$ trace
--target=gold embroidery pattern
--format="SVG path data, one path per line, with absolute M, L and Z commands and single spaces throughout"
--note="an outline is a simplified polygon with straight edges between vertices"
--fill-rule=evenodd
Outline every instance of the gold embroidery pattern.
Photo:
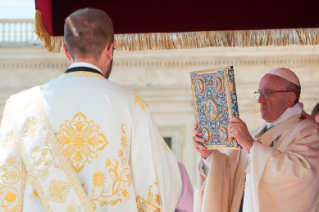
M 74 72 L 68 73 L 61 75 L 61 77 L 90 77 L 101 78 L 105 78 L 100 74 L 95 73 L 84 71 L 78 71 Z
M 99 171 L 95 173 L 93 179 L 93 183 L 95 187 L 100 187 L 104 184 L 105 180 L 105 176 L 103 172 Z
M 26 151 L 24 140 L 22 140 L 22 136 L 18 128 L 17 123 L 18 113 L 14 114 L 13 122 L 14 126 L 14 134 L 17 146 L 19 149 L 22 158 L 24 163 L 28 170 L 28 174 L 31 178 L 34 186 L 37 190 L 43 206 L 46 211 L 52 211 L 51 207 L 47 200 L 41 185 L 38 180 L 34 171 L 33 167 L 31 163 L 28 155 Z M 38 89 L 37 98 L 37 102 L 38 104 L 40 100 L 41 102 L 41 92 L 40 88 L 36 88 Z M 21 105 L 21 104 L 18 99 L 17 101 L 14 105 Z M 25 188 L 25 183 L 23 186 L 24 190 Z M 33 95 L 29 95 L 34 97 L 34 92 Z
M 73 172 L 71 167 L 67 160 L 64 156 L 61 148 L 46 116 L 44 108 L 42 101 L 41 88 L 37 87 L 29 91 L 29 96 L 36 96 L 36 110 L 34 111 L 39 113 L 40 120 L 43 127 L 43 131 L 47 134 L 48 138 L 47 142 L 49 142 L 52 147 L 52 150 L 55 154 L 56 160 L 59 164 L 62 170 L 57 170 L 57 172 L 61 172 L 59 174 L 67 176 L 69 180 L 69 185 L 72 185 L 75 192 L 76 192 L 77 196 L 68 197 L 71 199 L 79 199 L 82 203 L 81 207 L 84 207 L 84 210 L 92 212 L 94 211 L 92 206 L 77 178 Z M 15 114 L 14 120 L 14 133 L 16 140 L 17 145 L 20 151 L 23 161 L 26 166 L 28 170 L 28 174 L 31 178 L 34 186 L 45 210 L 46 211 L 53 211 L 50 204 L 55 204 L 53 201 L 49 202 L 47 196 L 49 194 L 44 192 L 44 187 L 47 187 L 47 185 L 42 185 L 43 181 L 38 178 L 36 171 L 33 165 L 30 160 L 32 152 L 27 152 L 25 145 L 25 136 L 23 139 L 17 126 L 17 118 Z M 54 164 L 54 168 L 60 168 L 55 166 L 57 165 Z M 29 144 L 33 144 L 32 142 Z
M 80 212 L 80 207 L 73 203 L 71 205 L 70 204 L 66 210 L 66 212 Z
M 58 203 L 64 203 L 67 196 L 68 196 L 69 190 L 71 188 L 71 184 L 70 183 L 66 183 L 61 181 L 56 181 L 52 180 L 50 184 L 50 185 L 47 198 L 48 198 L 49 201 L 52 201 Z
M 21 194 L 22 192 L 21 197 L 21 206 L 25 205 L 24 204 L 24 198 L 26 187 L 27 173 L 26 168 L 24 164 L 22 164 L 22 177 L 21 184 L 22 190 Z
M 136 102 L 138 104 L 139 104 L 143 111 L 146 113 L 145 106 L 149 106 L 143 101 L 145 100 L 142 100 L 139 96 L 134 93 L 133 93 L 135 97 L 134 106 Z
M 138 212 L 160 212 L 160 208 L 161 200 L 159 194 L 154 194 L 152 191 L 152 185 L 149 187 L 147 200 L 146 200 L 139 196 L 137 196 L 136 200 L 137 204 Z
M 104 134 L 98 133 L 99 126 L 94 124 L 94 121 L 87 121 L 85 115 L 80 112 L 74 116 L 72 121 L 67 120 L 65 123 L 60 125 L 60 130 L 57 134 L 58 140 L 63 150 L 64 155 L 66 156 L 71 164 L 72 168 L 78 173 L 84 168 L 86 162 L 91 163 L 93 158 L 98 158 L 98 150 L 103 150 L 108 143 L 108 142 Z
M 118 202 L 127 201 L 131 198 L 131 196 L 127 188 L 132 185 L 132 179 L 129 167 L 130 166 L 129 157 L 129 141 L 126 134 L 124 129 L 124 125 L 122 125 L 122 133 L 121 144 L 123 148 L 118 152 L 118 156 L 120 159 L 120 167 L 119 165 L 119 161 L 114 159 L 111 160 L 109 159 L 106 160 L 105 164 L 108 169 L 109 177 L 106 178 L 111 182 L 106 188 L 105 181 L 106 177 L 102 171 L 96 172 L 93 176 L 93 183 L 96 188 L 103 187 L 97 191 L 100 191 L 98 196 L 94 198 L 94 194 L 97 189 L 93 189 L 91 201 L 94 205 L 95 210 L 97 206 L 101 207 L 105 205 L 112 206 L 117 204 Z
M 0 179 L 1 177 L 0 186 L 0 211 L 18 211 L 21 209 L 20 200 L 21 200 L 18 192 L 15 188 L 14 185 L 18 183 L 21 179 L 22 175 L 19 169 L 20 163 L 16 156 L 9 158 L 8 158 L 5 165 L 4 165 L 0 167 Z
M 90 212 L 94 212 L 92 205 L 85 192 L 80 184 L 78 179 L 72 170 L 72 168 L 63 154 L 62 150 L 46 116 L 44 108 L 42 101 L 41 91 L 41 87 L 37 87 L 37 108 L 42 122 L 44 127 L 44 129 L 48 136 L 48 140 L 53 148 L 58 162 L 61 164 L 61 167 L 54 166 L 57 168 L 61 168 L 70 181 L 70 183 L 73 187 L 74 191 L 76 192 L 77 196 L 72 198 L 80 200 L 82 205 L 80 206 L 84 207 L 84 210 Z M 36 187 L 38 192 L 40 190 L 41 193 L 38 193 L 43 204 L 47 211 L 52 211 L 43 193 L 41 186 L 37 181 Z M 31 178 L 37 180 L 33 173 Z M 27 163 L 28 165 L 31 163 Z
M 166 151 L 169 151 L 169 148 L 165 140 L 163 139 L 164 144 Z
M 52 148 L 47 140 L 45 143 L 46 147 L 41 149 L 40 148 L 39 146 L 36 146 L 32 148 L 31 159 L 32 159 L 32 163 L 34 168 L 37 172 L 39 177 L 45 180 L 46 179 L 47 179 L 50 173 L 49 170 L 48 170 L 55 160 L 54 159 L 54 154 L 52 150 Z M 57 165 L 55 163 L 55 168 L 59 168 L 62 169 Z
M 39 119 L 38 119 L 35 117 L 28 117 L 25 121 L 25 122 L 22 128 L 21 136 L 23 137 L 34 138 L 36 133 L 38 130 L 39 123 Z
M 35 202 L 37 202 L 37 198 L 39 198 L 39 196 L 36 190 L 34 188 L 34 190 L 30 196 L 30 200 L 31 199 Z
M 0 137 L 0 143 L 2 147 L 9 151 L 14 147 L 16 146 L 14 138 L 14 135 L 12 129 L 8 134 L 7 133 L 3 139 L 1 139 L 1 134 Z

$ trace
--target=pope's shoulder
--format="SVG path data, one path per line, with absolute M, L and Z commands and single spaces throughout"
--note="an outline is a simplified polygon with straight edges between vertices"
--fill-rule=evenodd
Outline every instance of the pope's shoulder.
M 299 117 L 298 116 L 299 120 L 295 126 L 292 127 L 299 131 L 303 130 L 312 131 L 316 131 L 319 135 L 319 124 L 315 121 L 314 117 L 308 114 L 304 114 L 304 115 Z

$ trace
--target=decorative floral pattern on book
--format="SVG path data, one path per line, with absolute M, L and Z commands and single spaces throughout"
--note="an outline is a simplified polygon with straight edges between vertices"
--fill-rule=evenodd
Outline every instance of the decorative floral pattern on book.
M 236 149 L 241 147 L 235 140 L 230 140 L 228 137 L 228 126 L 231 118 L 235 117 L 239 117 L 237 98 L 235 85 L 234 70 L 232 66 L 229 67 L 214 69 L 206 71 L 192 72 L 190 73 L 191 79 L 192 89 L 195 107 L 196 120 L 200 130 L 203 134 L 203 138 L 209 142 L 203 144 L 209 149 Z

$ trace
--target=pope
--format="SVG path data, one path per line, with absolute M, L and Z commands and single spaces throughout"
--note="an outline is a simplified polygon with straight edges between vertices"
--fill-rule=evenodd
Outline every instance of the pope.
M 319 210 L 319 125 L 315 122 L 314 118 L 303 111 L 303 104 L 299 101 L 301 86 L 298 77 L 290 70 L 286 68 L 276 68 L 265 74 L 260 81 L 258 90 L 255 95 L 260 105 L 261 118 L 266 121 L 263 125 L 253 130 L 249 131 L 244 121 L 238 118 L 231 119 L 228 129 L 229 137 L 237 140 L 243 149 L 238 150 L 232 150 L 225 153 L 215 150 L 208 150 L 199 142 L 205 142 L 196 124 L 194 127 L 194 147 L 202 155 L 199 161 L 195 187 L 195 201 L 194 211 L 201 212 L 236 212 L 240 211 L 249 212 L 265 212 L 269 211 L 292 212 L 315 212 Z

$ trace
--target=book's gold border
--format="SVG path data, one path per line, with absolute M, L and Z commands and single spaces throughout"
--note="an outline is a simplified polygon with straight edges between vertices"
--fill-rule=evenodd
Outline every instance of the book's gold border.
M 219 71 L 223 71 L 224 77 L 226 79 L 228 79 L 227 72 L 228 69 L 233 68 L 233 66 L 229 66 L 220 68 L 206 70 L 200 71 L 190 72 L 190 76 L 192 92 L 194 101 L 195 112 L 196 122 L 199 127 L 198 112 L 196 101 L 195 90 L 194 85 L 192 79 L 192 74 L 197 74 L 194 78 L 194 82 L 196 82 L 196 78 L 201 75 L 206 74 L 214 73 Z M 235 84 L 225 80 L 224 83 L 225 83 L 226 93 L 227 103 L 228 107 L 229 117 L 231 120 L 233 117 L 233 116 L 231 108 L 230 90 L 234 90 L 235 88 Z M 226 150 L 235 149 L 240 149 L 240 147 L 226 147 L 226 145 L 214 146 L 208 146 L 204 143 L 203 143 L 207 148 L 208 149 L 228 149 Z M 236 146 L 236 141 L 234 140 L 232 140 L 233 144 L 233 146 Z

